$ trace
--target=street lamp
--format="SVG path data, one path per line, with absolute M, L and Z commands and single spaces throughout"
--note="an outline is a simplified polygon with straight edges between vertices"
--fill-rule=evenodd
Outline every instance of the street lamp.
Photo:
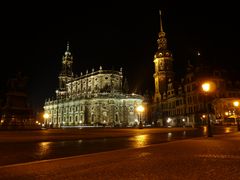
M 139 127 L 140 129 L 144 127 L 143 126 L 141 117 L 143 110 L 144 112 L 144 107 L 141 105 L 139 105 L 136 110 L 137 110 L 137 111 L 139 114 Z
M 212 83 L 210 82 L 204 82 L 202 85 L 202 89 L 204 93 L 205 98 L 204 99 L 204 104 L 207 115 L 207 133 L 208 137 L 212 137 L 213 136 L 212 133 L 210 118 L 210 116 L 208 106 L 206 100 L 207 102 L 207 96 L 209 93 L 209 92 L 213 91 L 213 87 L 211 87 Z
M 237 121 L 237 130 L 240 131 L 239 119 L 237 119 L 237 115 L 236 111 L 237 113 L 237 108 L 239 105 L 239 101 L 234 101 L 233 104 L 235 108 L 234 110 L 235 116 L 235 121 Z
M 48 113 L 44 113 L 43 116 L 44 120 L 44 124 L 48 124 L 48 121 L 47 123 L 49 116 L 49 114 Z

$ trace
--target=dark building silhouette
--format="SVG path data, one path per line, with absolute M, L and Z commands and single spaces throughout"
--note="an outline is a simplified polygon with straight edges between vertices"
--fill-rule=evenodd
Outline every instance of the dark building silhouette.
M 3 128 L 9 129 L 30 128 L 34 126 L 35 126 L 35 121 L 33 109 L 28 105 L 27 98 L 27 89 L 26 91 L 27 78 L 25 77 L 20 73 L 18 73 L 15 78 L 10 78 L 7 82 L 7 87 L 6 85 L 5 93 L 2 94 L 1 107 L 1 116 L 0 127 Z

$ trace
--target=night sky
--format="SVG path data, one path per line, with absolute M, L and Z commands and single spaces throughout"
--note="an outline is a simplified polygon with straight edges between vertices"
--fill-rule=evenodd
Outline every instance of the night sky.
M 163 27 L 168 40 L 168 47 L 172 51 L 174 58 L 174 66 L 177 74 L 182 74 L 185 63 L 197 50 L 200 50 L 204 56 L 208 58 L 209 63 L 215 63 L 224 67 L 237 70 L 240 66 L 240 62 L 239 28 L 239 15 L 236 4 L 227 2 L 215 4 L 210 4 L 200 0 L 190 4 L 175 3 L 174 1 L 161 1 L 154 3 L 141 3 L 131 4 L 120 1 L 116 1 L 105 3 L 84 2 L 79 1 L 77 4 L 67 1 L 63 4 L 41 4 L 37 3 L 33 4 L 9 4 L 1 7 L 6 11 L 1 11 L 0 17 L 1 23 L 1 42 L 2 46 L 1 50 L 1 87 L 5 85 L 3 82 L 8 78 L 13 76 L 16 72 L 20 71 L 28 77 L 28 82 L 29 102 L 37 111 L 41 109 L 46 98 L 54 97 L 54 93 L 58 85 L 58 76 L 61 66 L 61 60 L 66 48 L 67 41 L 70 41 L 70 49 L 74 58 L 73 67 L 74 73 L 79 74 L 93 68 L 97 70 L 100 65 L 105 69 L 118 69 L 123 68 L 124 75 L 126 75 L 131 90 L 144 92 L 147 90 L 151 92 L 154 86 L 153 81 L 154 66 L 153 57 L 157 49 L 157 41 L 159 29 L 159 9 L 162 9 L 163 19 Z

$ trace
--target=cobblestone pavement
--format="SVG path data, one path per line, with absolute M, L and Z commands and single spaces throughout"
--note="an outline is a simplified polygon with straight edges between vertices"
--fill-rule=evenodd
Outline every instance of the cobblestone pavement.
M 240 179 L 240 132 L 222 135 L 217 135 L 209 138 L 205 137 L 171 142 L 139 148 L 126 149 L 100 153 L 50 160 L 5 166 L 0 167 L 0 179 L 105 179 L 164 179 L 168 180 L 175 179 L 193 180 L 197 179 L 206 180 L 204 179 L 235 180 Z

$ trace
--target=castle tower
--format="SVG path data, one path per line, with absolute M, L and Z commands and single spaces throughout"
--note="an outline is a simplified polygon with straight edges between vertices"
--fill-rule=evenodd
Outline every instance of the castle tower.
M 155 89 L 154 102 L 159 102 L 162 98 L 163 100 L 163 94 L 166 94 L 167 92 L 167 85 L 169 80 L 173 80 L 174 74 L 172 64 L 173 64 L 173 60 L 172 53 L 168 50 L 167 45 L 167 41 L 165 32 L 163 30 L 162 19 L 161 15 L 161 11 L 159 11 L 160 13 L 160 28 L 159 37 L 157 41 L 158 45 L 158 49 L 154 56 L 155 72 L 153 76 L 154 78 L 155 85 Z
M 67 44 L 67 48 L 65 52 L 63 57 L 62 58 L 62 68 L 58 78 L 59 78 L 59 88 L 56 92 L 57 97 L 61 97 L 66 95 L 66 83 L 72 80 L 73 76 L 72 68 L 73 58 L 69 49 L 69 41 Z

